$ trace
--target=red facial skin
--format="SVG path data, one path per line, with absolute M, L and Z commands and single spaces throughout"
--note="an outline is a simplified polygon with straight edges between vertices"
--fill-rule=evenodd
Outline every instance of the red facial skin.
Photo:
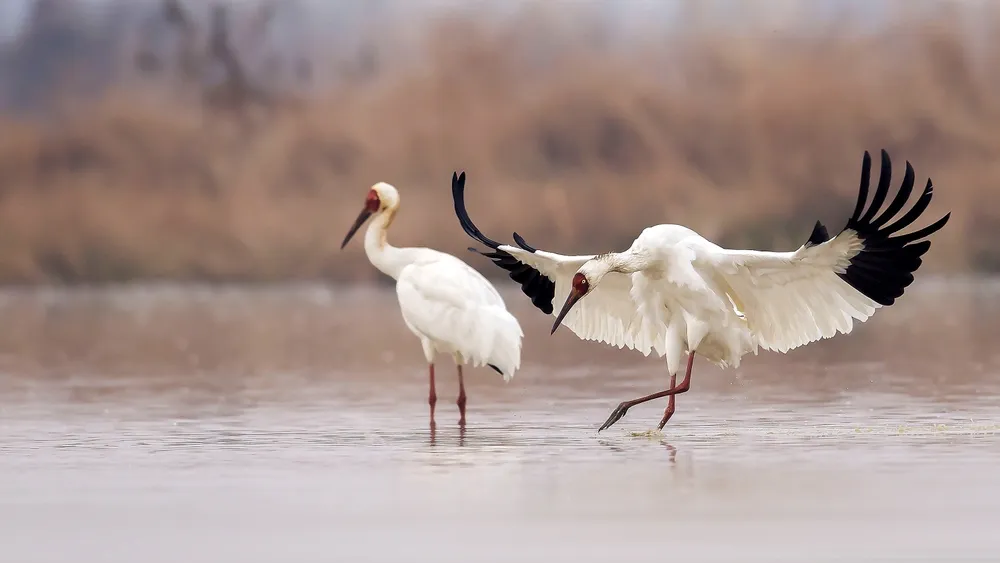
M 574 275 L 571 284 L 572 288 L 562 309 L 558 315 L 551 329 L 551 333 L 554 333 L 565 316 L 577 301 L 587 294 L 589 290 L 589 282 L 583 274 L 579 273 Z
M 341 245 L 342 250 L 349 241 L 370 216 L 379 211 L 381 203 L 378 193 L 373 189 L 368 192 L 365 200 L 364 207 L 345 237 Z
M 381 203 L 378 194 L 375 190 L 370 190 L 366 197 L 365 202 L 364 208 L 370 213 L 374 213 L 378 211 L 380 207 Z

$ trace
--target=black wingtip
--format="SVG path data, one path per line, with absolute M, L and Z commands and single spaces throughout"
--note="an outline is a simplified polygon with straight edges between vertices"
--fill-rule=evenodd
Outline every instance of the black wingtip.
M 504 375 L 501 369 L 500 369 L 496 366 L 492 364 L 487 364 L 488 366 L 501 375 Z
M 869 223 L 879 211 L 887 196 L 891 185 L 891 177 L 892 169 L 891 160 L 884 148 L 881 152 L 881 166 L 878 184 L 870 205 L 864 215 L 860 219 L 856 213 L 853 218 L 862 223 Z
M 914 280 L 914 273 L 922 263 L 921 256 L 930 248 L 930 242 L 923 239 L 941 229 L 948 221 L 950 213 L 927 227 L 904 235 L 890 236 L 916 221 L 926 209 L 933 195 L 933 185 L 930 179 L 914 205 L 904 216 L 894 222 L 889 223 L 904 206 L 910 195 L 914 184 L 914 174 L 911 164 L 907 162 L 904 177 L 897 194 L 885 210 L 880 209 L 887 196 L 891 177 L 891 162 L 887 151 L 882 149 L 882 168 L 877 189 L 868 210 L 862 215 L 867 196 L 870 177 L 870 158 L 866 150 L 862 171 L 862 183 L 859 189 L 859 197 L 856 208 L 845 228 L 855 231 L 864 244 L 862 250 L 850 260 L 848 267 L 839 276 L 856 289 L 874 301 L 884 306 L 892 305 Z
M 537 252 L 537 249 L 531 246 L 516 232 L 514 232 L 513 237 L 517 245 L 521 248 L 527 251 L 532 253 Z
M 829 240 L 830 238 L 827 228 L 819 221 L 817 221 L 806 243 L 806 246 L 813 246 L 821 244 Z
M 861 177 L 859 188 L 859 193 L 855 208 L 851 217 L 860 217 L 867 199 L 870 181 L 871 163 L 871 154 L 866 150 L 863 157 Z
M 486 237 L 472 221 L 467 212 L 464 200 L 464 195 L 466 176 L 464 170 L 459 176 L 453 173 L 452 186 L 453 203 L 455 212 L 464 231 L 471 237 L 481 243 L 495 250 L 501 244 Z
M 500 244 L 484 235 L 472 221 L 466 209 L 464 200 L 465 172 L 459 174 L 453 172 L 452 191 L 455 212 L 464 231 L 472 238 L 493 250 L 494 252 L 485 253 L 469 246 L 470 251 L 479 253 L 493 261 L 499 267 L 509 272 L 509 277 L 520 285 L 523 293 L 530 298 L 533 305 L 547 314 L 551 314 L 553 310 L 552 300 L 554 299 L 555 287 L 554 281 L 543 275 L 537 270 L 521 262 L 508 252 L 499 249 Z M 521 248 L 533 253 L 537 251 L 515 232 L 514 239 Z

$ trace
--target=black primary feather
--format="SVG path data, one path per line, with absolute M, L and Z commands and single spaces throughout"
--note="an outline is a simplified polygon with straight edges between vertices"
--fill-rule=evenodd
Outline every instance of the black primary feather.
M 555 283 L 536 269 L 522 263 L 509 253 L 499 249 L 500 244 L 484 235 L 472 221 L 467 212 L 464 201 L 465 175 L 463 171 L 460 176 L 454 172 L 452 180 L 452 190 L 455 212 L 463 229 L 469 236 L 493 250 L 493 252 L 482 252 L 474 248 L 468 248 L 488 258 L 501 268 L 509 272 L 509 277 L 520 285 L 523 293 L 530 298 L 534 306 L 546 314 L 552 314 L 555 289 Z M 536 249 L 527 244 L 521 236 L 514 232 L 513 236 L 517 245 L 528 252 L 535 253 Z
M 871 158 L 867 150 L 864 155 L 858 200 L 854 212 L 843 230 L 854 230 L 863 243 L 863 249 L 851 259 L 846 271 L 838 275 L 850 285 L 882 306 L 891 306 L 914 280 L 913 274 L 922 263 L 921 257 L 930 247 L 930 241 L 920 240 L 941 229 L 950 218 L 950 213 L 925 228 L 904 235 L 890 236 L 912 224 L 926 209 L 932 199 L 933 187 L 930 179 L 912 208 L 901 218 L 892 223 L 888 223 L 904 206 L 914 188 L 914 172 L 908 161 L 904 178 L 897 194 L 887 208 L 879 214 L 886 199 L 891 181 L 891 161 L 884 148 L 881 152 L 882 166 L 878 185 L 868 211 L 862 214 L 868 195 L 871 172 Z M 826 238 L 825 228 L 818 222 L 807 244 L 818 244 L 817 237 Z
M 516 232 L 512 234 L 516 244 L 521 248 L 529 252 L 534 253 L 538 250 L 531 246 Z
M 805 245 L 806 246 L 813 246 L 821 244 L 830 239 L 827 228 L 819 221 L 817 221 L 811 234 Z

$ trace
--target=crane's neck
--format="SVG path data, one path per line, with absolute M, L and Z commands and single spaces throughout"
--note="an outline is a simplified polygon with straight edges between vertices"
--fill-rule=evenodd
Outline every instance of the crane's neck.
M 397 279 L 402 269 L 410 263 L 408 253 L 403 249 L 394 247 L 387 242 L 387 231 L 396 214 L 396 209 L 387 209 L 377 214 L 367 228 L 364 241 L 365 252 L 371 263 L 379 270 L 393 279 Z
M 624 252 L 603 254 L 597 259 L 606 265 L 609 271 L 626 274 L 630 274 L 644 270 L 650 267 L 652 261 L 646 253 L 628 250 Z

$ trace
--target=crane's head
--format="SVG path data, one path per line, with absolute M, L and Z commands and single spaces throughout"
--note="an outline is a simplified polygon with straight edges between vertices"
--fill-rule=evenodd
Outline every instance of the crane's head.
M 379 182 L 372 186 L 366 197 L 363 208 L 341 244 L 341 249 L 343 249 L 353 236 L 368 219 L 373 215 L 389 210 L 393 211 L 399 206 L 399 194 L 395 187 L 385 182 Z
M 569 294 L 553 325 L 550 335 L 554 333 L 566 315 L 577 302 L 592 291 L 612 269 L 611 264 L 599 257 L 585 262 L 575 274 L 572 280 Z

